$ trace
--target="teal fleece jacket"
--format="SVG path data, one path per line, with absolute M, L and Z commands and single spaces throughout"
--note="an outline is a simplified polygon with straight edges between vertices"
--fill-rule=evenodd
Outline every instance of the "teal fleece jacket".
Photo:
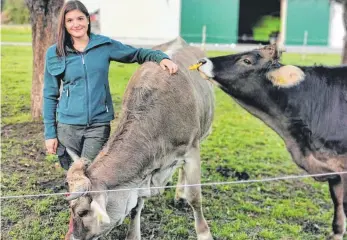
M 109 86 L 108 77 L 110 61 L 116 61 L 124 63 L 132 63 L 137 62 L 141 64 L 147 61 L 153 61 L 160 63 L 164 58 L 169 59 L 169 57 L 161 51 L 141 48 L 135 48 L 121 43 L 101 35 L 91 34 L 89 42 L 84 51 L 80 52 L 67 48 L 67 56 L 59 58 L 56 53 L 56 43 L 47 50 L 45 64 L 43 96 L 43 115 L 45 130 L 45 139 L 57 138 L 56 127 L 56 122 L 75 125 L 87 125 L 95 123 L 107 123 L 114 119 L 114 111 Z M 61 81 L 63 85 L 61 94 L 59 90 Z

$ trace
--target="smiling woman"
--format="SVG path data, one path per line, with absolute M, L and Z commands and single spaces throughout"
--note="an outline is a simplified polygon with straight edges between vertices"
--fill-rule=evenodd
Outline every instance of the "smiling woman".
M 66 55 L 66 51 L 65 47 L 67 46 L 73 49 L 74 48 L 77 50 L 84 50 L 89 41 L 89 37 L 91 33 L 90 21 L 90 17 L 88 11 L 83 4 L 77 1 L 72 1 L 71 4 L 66 3 L 66 9 L 61 12 L 58 31 L 57 53 L 60 57 Z
M 84 13 L 83 13 L 78 10 L 74 10 L 69 12 L 68 12 L 65 17 L 65 27 L 67 31 L 71 36 L 72 38 L 77 40 L 78 39 L 80 41 L 74 41 L 74 48 L 82 53 L 89 40 L 87 32 L 88 30 L 90 33 L 89 21 Z
M 108 72 L 110 60 L 127 63 L 153 61 L 159 63 L 163 69 L 168 69 L 171 75 L 177 71 L 177 65 L 170 61 L 168 56 L 160 51 L 156 51 L 148 49 L 138 49 L 121 43 L 104 36 L 91 34 L 90 19 L 88 11 L 80 1 L 69 1 L 63 6 L 60 16 L 58 30 L 58 42 L 47 50 L 44 83 L 44 115 L 46 146 L 48 153 L 54 154 L 58 151 L 62 166 L 67 169 L 71 163 L 63 147 L 69 147 L 79 154 L 91 160 L 95 157 L 108 138 L 110 130 L 110 122 L 114 117 L 111 95 L 109 91 Z M 61 81 L 63 84 L 62 95 L 59 91 Z M 61 144 L 58 149 L 58 138 Z

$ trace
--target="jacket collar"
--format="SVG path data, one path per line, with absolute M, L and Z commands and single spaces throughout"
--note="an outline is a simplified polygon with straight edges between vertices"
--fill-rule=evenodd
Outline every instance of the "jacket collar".
M 107 43 L 111 43 L 112 42 L 110 38 L 100 35 L 98 35 L 91 33 L 89 37 L 89 41 L 84 51 L 85 52 L 93 48 Z M 69 52 L 76 52 L 75 50 L 70 48 L 71 47 L 66 46 L 66 50 Z

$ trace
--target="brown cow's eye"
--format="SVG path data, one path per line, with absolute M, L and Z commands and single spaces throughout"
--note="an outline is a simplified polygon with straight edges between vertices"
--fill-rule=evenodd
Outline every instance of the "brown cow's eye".
M 248 59 L 245 59 L 243 60 L 245 64 L 246 63 L 248 65 L 252 64 L 250 63 L 252 62 Z
M 78 213 L 79 217 L 83 217 L 88 214 L 88 210 L 84 210 Z

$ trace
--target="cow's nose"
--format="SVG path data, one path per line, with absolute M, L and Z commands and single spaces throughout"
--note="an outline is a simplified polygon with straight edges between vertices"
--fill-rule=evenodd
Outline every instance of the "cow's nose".
M 200 67 L 206 63 L 207 63 L 207 60 L 205 58 L 198 60 L 199 61 L 195 64 L 190 66 L 189 69 L 192 70 L 199 70 L 199 66 Z

